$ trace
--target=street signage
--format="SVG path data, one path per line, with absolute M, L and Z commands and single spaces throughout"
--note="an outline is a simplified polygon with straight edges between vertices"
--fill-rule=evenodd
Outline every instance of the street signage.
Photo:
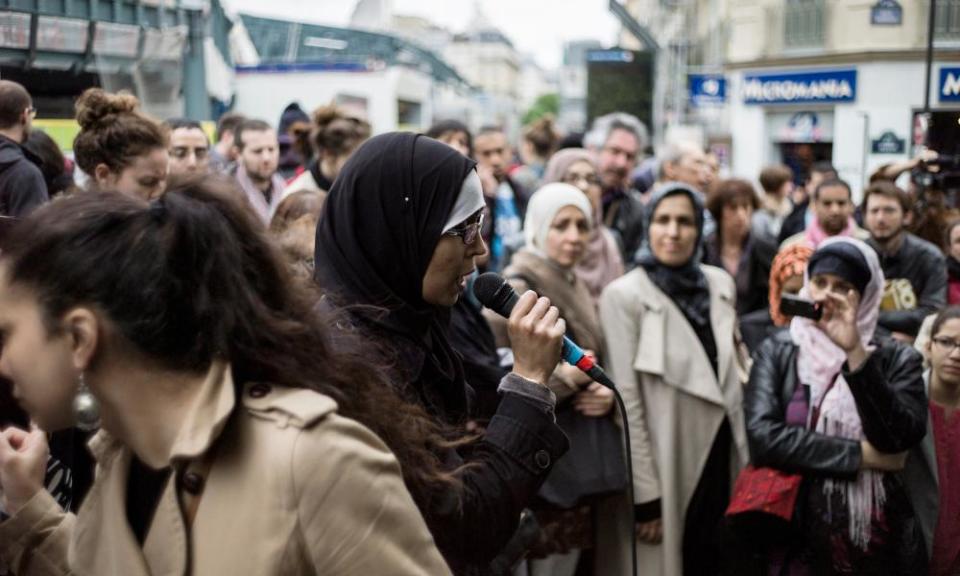
M 838 70 L 808 71 L 791 73 L 769 74 L 745 74 L 742 93 L 744 104 L 796 104 L 856 102 L 857 69 L 842 69 Z
M 872 153 L 877 154 L 904 154 L 906 150 L 906 143 L 905 139 L 899 138 L 893 131 L 887 131 L 882 133 L 879 138 L 872 140 Z
M 940 80 L 938 86 L 939 98 L 941 102 L 960 102 L 960 67 L 944 67 L 940 69 Z
M 871 24 L 875 26 L 898 26 L 902 25 L 903 17 L 903 12 L 902 7 L 897 0 L 881 0 L 871 7 Z
M 691 102 L 696 106 L 715 104 L 723 104 L 726 99 L 726 81 L 723 75 L 711 74 L 691 74 L 688 76 L 689 86 L 689 94 Z

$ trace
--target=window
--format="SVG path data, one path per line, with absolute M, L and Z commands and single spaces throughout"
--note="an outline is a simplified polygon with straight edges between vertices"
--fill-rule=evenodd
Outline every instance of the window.
M 825 0 L 786 0 L 784 15 L 784 48 L 796 48 L 819 47 L 823 46 L 824 38 L 826 4 Z

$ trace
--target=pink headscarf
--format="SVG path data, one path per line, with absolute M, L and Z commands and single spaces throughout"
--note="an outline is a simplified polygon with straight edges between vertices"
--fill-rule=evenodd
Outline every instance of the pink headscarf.
M 826 435 L 856 440 L 864 439 L 861 421 L 853 395 L 841 372 L 847 355 L 810 319 L 794 317 L 790 326 L 791 339 L 798 347 L 797 367 L 800 383 L 810 387 L 810 410 L 823 400 L 815 431 Z M 849 512 L 849 538 L 855 544 L 865 550 L 870 542 L 873 510 L 883 505 L 886 496 L 882 481 L 884 473 L 868 470 L 859 471 L 856 480 L 826 479 L 823 491 L 828 495 L 838 491 L 844 494 Z M 850 237 L 836 236 L 823 240 L 818 249 L 840 242 L 852 244 L 863 254 L 871 273 L 871 278 L 863 292 L 857 312 L 857 325 L 863 343 L 869 343 L 876 329 L 884 283 L 884 275 L 875 251 L 861 241 Z M 806 281 L 800 295 L 809 296 L 809 267 L 804 275 Z M 835 376 L 837 380 L 832 389 L 823 397 Z

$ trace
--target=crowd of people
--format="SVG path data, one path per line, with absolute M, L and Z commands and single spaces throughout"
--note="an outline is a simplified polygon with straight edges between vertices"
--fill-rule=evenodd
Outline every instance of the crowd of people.
M 731 575 L 960 574 L 960 418 L 960 219 L 944 207 L 934 214 L 914 184 L 898 187 L 898 179 L 924 161 L 883 166 L 858 195 L 830 163 L 767 166 L 760 174 L 729 178 L 699 142 L 673 141 L 652 150 L 644 123 L 621 111 L 596 118 L 585 134 L 562 134 L 548 115 L 525 127 L 515 148 L 504 129 L 442 120 L 423 133 L 374 134 L 365 118 L 332 104 L 308 113 L 291 103 L 277 125 L 229 112 L 219 119 L 214 139 L 192 119 L 152 119 L 131 94 L 89 89 L 76 100 L 77 135 L 69 158 L 33 122 L 30 93 L 13 81 L 0 84 L 0 574 L 430 574 L 539 576 L 628 575 Z M 485 271 L 500 273 L 520 297 L 507 318 L 483 307 L 473 292 L 474 280 Z M 560 358 L 564 335 L 577 342 L 616 381 L 616 393 Z

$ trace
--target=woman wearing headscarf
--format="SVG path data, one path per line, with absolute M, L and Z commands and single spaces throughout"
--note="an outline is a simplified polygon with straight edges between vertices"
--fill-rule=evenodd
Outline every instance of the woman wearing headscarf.
M 600 300 L 600 316 L 606 343 L 608 366 L 624 400 L 631 438 L 638 561 L 648 575 L 717 574 L 719 564 L 718 529 L 729 499 L 733 480 L 748 458 L 742 408 L 742 394 L 734 337 L 736 323 L 734 283 L 726 271 L 700 264 L 703 238 L 703 208 L 697 192 L 683 184 L 672 183 L 655 190 L 645 210 L 645 240 L 638 257 L 638 267 L 607 287 Z M 620 558 L 618 566 L 606 568 L 604 574 L 622 573 L 630 558 Z
M 524 506 L 534 496 L 556 460 L 567 450 L 567 440 L 554 421 L 555 396 L 545 385 L 559 359 L 560 338 L 566 327 L 547 299 L 528 293 L 520 297 L 508 325 L 515 356 L 514 369 L 500 383 L 501 402 L 483 434 L 473 442 L 462 442 L 462 427 L 470 415 L 471 389 L 464 380 L 460 359 L 448 342 L 446 325 L 450 309 L 457 300 L 464 280 L 475 268 L 474 258 L 487 253 L 480 234 L 484 201 L 474 162 L 439 141 L 408 133 L 387 133 L 367 141 L 348 160 L 329 194 L 317 231 L 315 269 L 320 286 L 333 304 L 347 306 L 356 329 L 371 342 L 371 358 L 386 363 L 395 385 L 412 402 L 418 403 L 439 427 L 448 430 L 451 443 L 436 447 L 437 455 L 460 481 L 458 490 L 413 494 L 443 555 L 456 574 L 484 573 L 515 531 Z
M 861 241 L 840 236 L 824 241 L 810 259 L 801 295 L 818 303 L 823 311 L 820 321 L 794 316 L 789 329 L 767 340 L 756 353 L 744 401 L 752 464 L 803 475 L 803 483 L 794 517 L 800 528 L 794 545 L 771 554 L 770 573 L 807 574 L 924 574 L 926 561 L 921 537 L 910 505 L 896 471 L 903 469 L 907 450 L 919 443 L 925 434 L 927 413 L 920 355 L 912 348 L 889 339 L 881 343 L 873 341 L 885 279 L 874 251 Z
M 592 213 L 592 226 L 584 255 L 573 269 L 577 276 L 586 286 L 595 304 L 599 302 L 600 295 L 607 285 L 624 274 L 624 265 L 622 255 L 614 235 L 603 223 L 602 190 L 593 157 L 590 153 L 581 148 L 571 148 L 558 151 L 549 159 L 544 176 L 544 183 L 561 182 L 575 186 L 589 197 Z
M 531 560 L 522 575 L 573 576 L 580 562 L 588 562 L 580 553 L 595 546 L 592 516 L 593 505 L 605 494 L 616 491 L 612 482 L 589 485 L 587 479 L 600 477 L 598 462 L 593 457 L 600 446 L 593 434 L 612 432 L 600 440 L 607 449 L 603 454 L 618 454 L 623 450 L 611 416 L 614 399 L 612 391 L 596 383 L 574 366 L 564 364 L 556 368 L 548 384 L 558 398 L 557 421 L 571 440 L 571 449 L 545 483 L 533 507 L 540 529 L 540 539 L 528 556 Z M 602 361 L 603 354 L 602 335 L 596 310 L 585 283 L 574 273 L 575 266 L 583 256 L 591 233 L 592 211 L 589 199 L 578 189 L 568 184 L 554 183 L 542 187 L 530 198 L 523 226 L 527 245 L 515 254 L 503 274 L 519 294 L 530 289 L 550 299 L 567 323 L 567 335 Z M 488 319 L 498 337 L 498 345 L 506 347 L 506 321 L 488 312 Z M 616 480 L 620 483 L 625 476 L 621 462 Z M 608 420 L 602 423 L 590 421 L 597 418 Z M 586 467 L 591 475 L 580 473 Z
M 812 249 L 802 244 L 797 244 L 779 251 L 773 260 L 769 277 L 769 289 L 768 294 L 769 308 L 755 311 L 740 316 L 740 328 L 744 343 L 751 352 L 757 349 L 764 340 L 789 324 L 791 317 L 785 315 L 780 309 L 783 294 L 797 295 L 803 285 L 804 274 L 808 262 L 813 253 Z

